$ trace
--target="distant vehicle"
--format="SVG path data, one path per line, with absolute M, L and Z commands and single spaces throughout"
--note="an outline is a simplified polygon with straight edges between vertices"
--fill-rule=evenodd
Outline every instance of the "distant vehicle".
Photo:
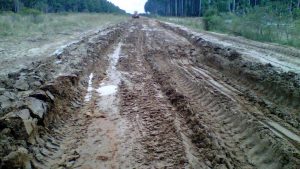
M 136 10 L 132 16 L 132 18 L 138 19 L 140 17 L 137 11 Z

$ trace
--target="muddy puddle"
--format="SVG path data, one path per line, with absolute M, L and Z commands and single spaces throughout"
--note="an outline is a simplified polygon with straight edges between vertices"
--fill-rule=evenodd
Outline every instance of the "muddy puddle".
M 278 136 L 282 138 L 287 138 L 287 139 L 292 141 L 293 142 L 297 145 L 297 143 L 299 147 L 300 145 L 300 137 L 298 135 L 284 127 L 277 123 L 273 121 L 270 121 L 263 123 L 269 128 Z
M 122 43 L 120 42 L 117 46 L 113 53 L 109 57 L 109 66 L 107 72 L 107 76 L 101 83 L 98 89 L 96 89 L 99 95 L 100 99 L 99 104 L 100 104 L 100 108 L 102 111 L 106 111 L 107 113 L 111 113 L 115 114 L 118 113 L 117 106 L 118 103 L 117 96 L 118 87 L 121 80 L 121 75 L 120 71 L 117 70 L 116 66 L 120 57 L 120 55 Z
M 90 80 L 89 82 L 88 93 L 86 97 L 86 101 L 92 101 L 96 105 L 93 105 L 90 116 L 91 116 L 90 124 L 86 131 L 87 135 L 82 144 L 77 150 L 80 155 L 80 157 L 74 166 L 86 168 L 117 168 L 119 164 L 117 160 L 118 143 L 119 139 L 118 136 L 120 131 L 119 128 L 119 110 L 118 87 L 121 80 L 121 73 L 116 69 L 116 65 L 119 59 L 122 43 L 119 43 L 115 48 L 113 53 L 109 55 L 109 65 L 107 71 L 107 77 L 100 82 L 99 88 L 95 89 L 91 88 L 93 75 L 92 73 L 89 78 Z
M 89 77 L 88 85 L 86 97 L 85 95 L 85 102 L 87 102 L 91 100 L 93 89 L 93 88 L 92 84 L 93 86 L 92 82 L 93 76 L 94 76 L 92 72 Z
M 105 96 L 113 94 L 117 92 L 118 86 L 112 85 L 109 85 L 105 86 L 101 86 L 101 87 L 97 89 L 97 91 L 100 95 L 101 96 Z

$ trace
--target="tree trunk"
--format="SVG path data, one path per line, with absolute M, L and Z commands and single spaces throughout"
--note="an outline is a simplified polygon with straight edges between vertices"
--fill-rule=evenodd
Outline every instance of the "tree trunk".
M 192 0 L 191 2 L 191 14 L 193 17 L 194 9 L 194 5 Z
M 184 0 L 181 0 L 181 15 L 184 16 Z M 299 0 L 299 1 L 300 1 L 300 0 Z
M 178 9 L 177 4 L 177 0 L 175 0 L 175 16 L 177 16 L 177 9 L 178 11 L 177 7 Z
M 20 8 L 20 4 L 19 0 L 14 0 L 14 12 L 17 13 L 19 12 Z
M 236 0 L 233 0 L 233 10 L 232 8 L 233 12 L 235 12 L 236 6 Z
M 202 0 L 200 0 L 199 5 L 199 16 L 203 15 L 202 14 Z M 300 1 L 300 0 L 299 0 L 299 1 Z
M 47 3 L 47 6 L 45 8 L 45 13 L 47 14 L 49 11 L 49 5 Z
M 300 0 L 298 0 L 298 5 L 297 5 L 300 10 Z
M 292 13 L 293 0 L 290 0 L 289 11 L 291 15 Z
M 168 5 L 168 14 L 170 17 L 171 13 L 171 0 Z
M 184 16 L 187 16 L 187 10 L 188 12 L 187 7 L 187 0 L 185 0 L 184 3 L 184 7 L 185 11 L 184 12 Z

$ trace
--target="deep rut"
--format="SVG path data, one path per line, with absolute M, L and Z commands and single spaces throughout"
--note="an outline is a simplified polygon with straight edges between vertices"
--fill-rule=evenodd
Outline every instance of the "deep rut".
M 217 74 L 212 75 L 209 71 L 210 69 L 204 66 L 201 68 L 193 64 L 193 55 L 197 55 L 197 51 L 192 45 L 187 46 L 188 42 L 184 40 L 179 36 L 173 35 L 167 39 L 174 39 L 175 43 L 163 43 L 158 37 L 165 35 L 167 38 L 166 30 L 161 30 L 157 29 L 150 37 L 152 44 L 146 57 L 147 57 L 155 71 L 162 73 L 158 79 L 162 76 L 177 92 L 187 98 L 187 106 L 191 111 L 189 116 L 194 116 L 192 120 L 196 123 L 190 126 L 191 128 L 200 127 L 198 131 L 202 132 L 193 143 L 201 149 L 210 149 L 206 153 L 206 159 L 213 163 L 207 163 L 208 167 L 245 168 L 280 168 L 284 167 L 291 168 L 295 168 L 299 165 L 298 148 L 299 142 L 295 144 L 295 140 L 291 142 L 291 138 L 287 131 L 284 135 L 289 139 L 279 139 L 277 129 L 269 129 L 272 127 L 265 123 L 272 123 L 273 121 L 264 116 L 263 110 L 258 106 L 248 101 L 242 96 L 241 92 L 223 81 L 221 77 Z M 165 50 L 153 50 L 156 46 L 159 46 Z M 208 137 L 209 143 L 203 146 L 201 142 L 205 142 Z M 166 83 L 159 80 L 161 84 L 166 86 Z M 293 134 L 295 137 L 292 139 L 297 139 L 298 136 Z M 193 138 L 195 134 L 189 135 Z
M 135 168 L 183 168 L 186 161 L 182 143 L 174 122 L 173 112 L 172 107 L 164 97 L 161 92 L 159 85 L 154 82 L 152 77 L 151 70 L 149 66 L 143 57 L 144 53 L 145 39 L 145 33 L 137 30 L 142 29 L 141 25 L 136 25 L 134 31 L 130 32 L 128 37 L 125 37 L 125 44 L 123 48 L 124 54 L 123 52 L 124 57 L 120 59 L 119 68 L 123 73 L 126 80 L 124 80 L 120 87 L 121 99 L 121 112 L 122 116 L 130 121 L 130 130 L 134 136 L 136 144 L 133 148 L 136 160 Z M 135 46 L 137 47 L 134 51 L 131 46 Z
M 85 96 L 84 101 L 75 98 L 70 106 L 75 113 L 67 119 L 53 122 L 55 126 L 41 134 L 41 138 L 37 138 L 37 144 L 32 146 L 33 154 L 31 165 L 35 168 L 109 168 L 113 169 L 120 168 L 212 168 L 216 169 L 235 168 L 273 168 L 299 168 L 299 137 L 296 129 L 287 124 L 288 129 L 278 124 L 285 124 L 285 121 L 276 121 L 264 115 L 266 110 L 253 102 L 249 101 L 230 79 L 213 68 L 198 62 L 195 58 L 201 54 L 200 50 L 183 37 L 160 26 L 156 21 L 145 19 L 132 21 L 123 35 L 109 50 L 109 54 L 105 55 L 107 61 L 105 79 L 99 74 L 100 67 L 96 65 L 90 70 L 86 78 L 88 82 L 85 89 L 78 89 L 78 93 L 84 90 Z

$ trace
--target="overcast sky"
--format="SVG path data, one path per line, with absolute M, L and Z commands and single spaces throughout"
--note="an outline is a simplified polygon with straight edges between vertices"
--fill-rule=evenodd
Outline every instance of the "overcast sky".
M 140 13 L 144 13 L 144 6 L 147 0 L 107 0 L 109 1 L 120 7 L 122 9 L 129 13 L 133 13 L 134 11 L 138 11 Z

